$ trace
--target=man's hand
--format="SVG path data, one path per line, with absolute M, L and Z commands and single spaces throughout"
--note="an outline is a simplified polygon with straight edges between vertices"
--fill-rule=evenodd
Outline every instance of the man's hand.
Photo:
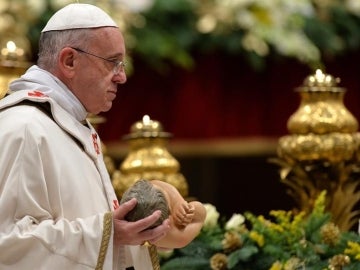
M 170 223 L 168 219 L 167 219 L 160 225 L 152 229 L 145 230 L 156 222 L 161 216 L 161 211 L 158 210 L 149 216 L 135 222 L 129 222 L 124 219 L 127 213 L 135 207 L 137 202 L 135 198 L 134 198 L 120 205 L 118 209 L 113 212 L 114 236 L 114 245 L 140 245 L 147 241 L 150 243 L 156 242 L 157 241 L 166 235 L 170 228 Z

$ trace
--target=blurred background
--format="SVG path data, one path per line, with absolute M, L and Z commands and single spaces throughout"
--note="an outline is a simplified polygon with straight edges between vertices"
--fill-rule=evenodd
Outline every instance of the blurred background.
M 347 89 L 344 101 L 345 105 L 359 121 L 360 117 L 360 0 L 268 0 L 109 0 L 83 1 L 78 2 L 95 4 L 107 11 L 118 23 L 125 36 L 128 51 L 127 62 L 128 83 L 120 87 L 112 110 L 101 115 L 106 121 L 97 128 L 115 163 L 120 164 L 128 152 L 127 142 L 121 138 L 129 132 L 131 125 L 146 115 L 160 122 L 166 131 L 173 135 L 168 146 L 170 151 L 180 163 L 182 172 L 189 184 L 189 194 L 201 200 L 214 204 L 224 215 L 249 210 L 259 214 L 266 213 L 271 209 L 291 209 L 295 204 L 279 180 L 278 168 L 267 160 L 276 156 L 278 138 L 288 133 L 286 122 L 299 106 L 300 98 L 294 89 L 302 85 L 305 78 L 319 68 L 325 72 L 341 79 L 340 86 Z M 0 5 L 0 44 L 3 51 L 11 40 L 24 51 L 18 54 L 18 60 L 30 64 L 36 61 L 38 35 L 50 16 L 61 7 L 75 1 L 57 0 L 1 0 Z

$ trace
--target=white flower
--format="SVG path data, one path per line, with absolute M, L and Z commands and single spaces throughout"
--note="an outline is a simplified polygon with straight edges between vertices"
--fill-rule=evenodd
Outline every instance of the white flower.
M 211 204 L 204 204 L 205 210 L 206 208 L 206 213 L 207 213 L 205 221 L 203 227 L 205 228 L 209 228 L 214 227 L 217 225 L 218 219 L 220 215 L 215 206 Z
M 9 8 L 9 5 L 10 3 L 6 1 L 1 1 L 0 4 L 0 13 L 4 12 L 5 11 Z M 3 15 L 2 13 L 1 16 Z
M 27 0 L 27 5 L 28 9 L 27 12 L 28 12 L 33 15 L 30 16 L 35 16 L 37 17 L 41 15 L 46 9 L 46 5 L 45 0 Z
M 124 5 L 128 7 L 128 9 L 132 11 L 133 12 L 143 12 L 148 10 L 153 6 L 154 2 L 154 0 L 130 0 L 132 1 L 124 0 L 117 0 L 115 1 L 116 5 Z
M 210 14 L 206 14 L 199 19 L 197 23 L 197 29 L 202 33 L 208 33 L 212 32 L 216 28 L 217 22 L 216 18 L 212 15 Z
M 358 16 L 360 16 L 360 1 L 358 0 L 347 0 L 345 3 L 345 5 L 349 11 Z
M 225 225 L 225 229 L 228 230 L 236 230 L 241 225 L 245 222 L 245 217 L 243 215 L 239 214 L 233 214 L 231 218 L 229 219 Z
M 269 54 L 270 49 L 268 45 L 265 41 L 264 39 L 253 33 L 249 32 L 243 38 L 242 42 L 241 42 L 243 47 L 247 50 L 249 51 L 253 51 L 260 56 L 265 56 Z

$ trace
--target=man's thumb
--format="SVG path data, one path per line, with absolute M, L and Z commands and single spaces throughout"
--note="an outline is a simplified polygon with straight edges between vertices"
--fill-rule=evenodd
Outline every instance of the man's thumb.
M 137 202 L 136 198 L 132 198 L 132 199 L 121 204 L 120 204 L 119 208 L 114 211 L 113 216 L 116 219 L 123 220 L 129 211 L 130 212 L 136 206 Z

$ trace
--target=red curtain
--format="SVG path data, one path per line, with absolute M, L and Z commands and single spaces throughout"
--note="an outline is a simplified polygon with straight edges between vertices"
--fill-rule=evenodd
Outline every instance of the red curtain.
M 305 77 L 314 73 L 309 68 L 294 61 L 285 59 L 268 61 L 265 69 L 261 71 L 256 71 L 243 61 L 240 56 L 232 57 L 213 54 L 197 57 L 196 64 L 193 70 L 185 70 L 177 68 L 173 68 L 162 74 L 150 68 L 139 60 L 134 61 L 135 70 L 126 84 L 119 87 L 118 96 L 109 112 L 103 114 L 108 121 L 99 127 L 99 132 L 105 143 L 120 140 L 123 135 L 129 133 L 130 127 L 133 123 L 142 119 L 143 115 L 148 114 L 152 119 L 160 121 L 166 131 L 173 133 L 175 139 L 204 139 L 231 138 L 255 136 L 276 137 L 287 134 L 286 124 L 289 117 L 299 107 L 300 97 L 293 91 L 296 87 L 301 86 Z M 360 52 L 327 61 L 325 72 L 341 79 L 340 86 L 345 87 L 347 91 L 344 102 L 346 106 L 360 122 L 360 80 L 358 63 L 360 59 Z

